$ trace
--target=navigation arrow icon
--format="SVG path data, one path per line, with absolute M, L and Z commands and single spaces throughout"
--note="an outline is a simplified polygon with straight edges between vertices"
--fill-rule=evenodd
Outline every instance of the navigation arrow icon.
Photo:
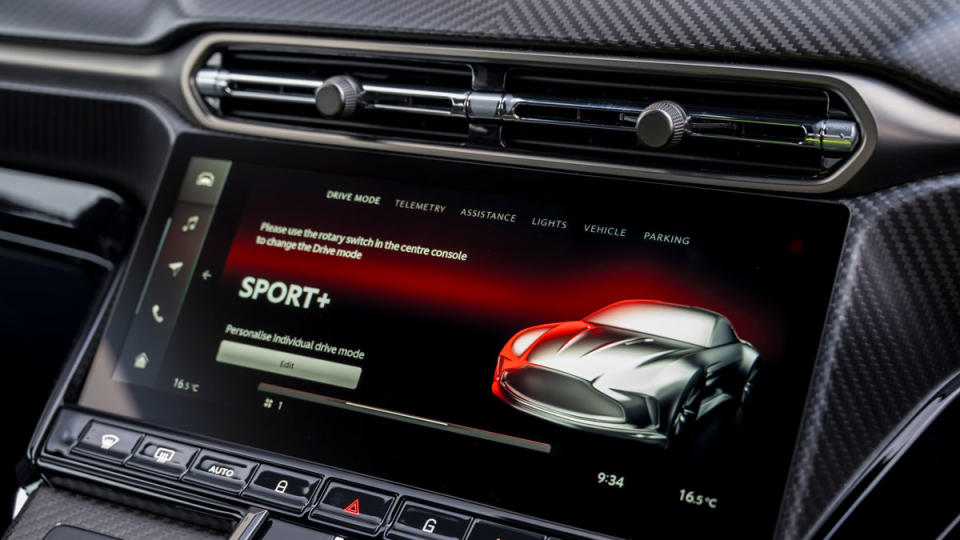
M 211 277 L 212 277 L 212 273 L 208 270 L 204 270 L 201 275 L 202 279 L 206 281 L 207 280 Z
M 171 270 L 173 277 L 176 277 L 182 268 L 184 264 L 182 261 L 175 261 L 177 262 L 172 262 L 168 264 L 168 268 Z

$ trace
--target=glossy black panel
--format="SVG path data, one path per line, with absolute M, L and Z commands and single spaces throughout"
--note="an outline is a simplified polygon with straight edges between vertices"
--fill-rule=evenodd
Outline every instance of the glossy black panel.
M 960 501 L 955 495 L 960 474 L 960 435 L 957 430 L 960 420 L 960 379 L 954 379 L 925 406 L 916 419 L 907 426 L 899 440 L 884 452 L 883 457 L 872 469 L 864 484 L 869 483 L 860 494 L 859 499 L 843 520 L 831 530 L 831 537 L 841 540 L 872 537 L 939 538 L 941 533 L 950 528 L 955 518 L 960 512 Z
M 7 411 L 3 445 L 0 449 L 0 462 L 5 464 L 0 475 L 0 491 L 2 495 L 0 523 L 5 523 L 12 507 L 17 483 L 15 464 L 20 460 L 56 380 L 68 359 L 71 349 L 81 333 L 82 324 L 92 309 L 99 289 L 108 270 L 88 261 L 12 241 L 0 231 L 0 357 L 4 358 L 5 374 L 12 390 L 0 394 L 0 410 Z
M 0 169 L 0 230 L 18 234 L 69 248 L 81 250 L 112 261 L 118 260 L 125 252 L 132 240 L 135 232 L 134 212 L 120 196 L 109 190 L 89 184 L 6 169 Z

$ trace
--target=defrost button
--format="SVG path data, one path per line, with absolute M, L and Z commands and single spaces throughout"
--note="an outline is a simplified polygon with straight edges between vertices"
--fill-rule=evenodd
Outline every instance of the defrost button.
M 131 467 L 142 469 L 173 477 L 179 477 L 185 472 L 192 459 L 199 452 L 198 448 L 167 440 L 146 436 L 134 455 L 126 464 Z
M 92 421 L 72 451 L 119 463 L 123 462 L 133 451 L 143 434 Z

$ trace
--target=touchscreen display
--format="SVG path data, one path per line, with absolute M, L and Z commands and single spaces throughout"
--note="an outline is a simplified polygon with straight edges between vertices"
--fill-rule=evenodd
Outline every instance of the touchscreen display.
M 103 342 L 80 400 L 80 405 L 349 469 L 607 534 L 630 537 L 733 527 L 744 536 L 772 534 L 844 233 L 847 211 L 840 205 L 703 190 L 585 180 L 565 188 L 503 177 L 485 190 L 461 186 L 457 180 L 421 182 L 411 170 L 358 175 L 198 157 L 173 174 L 180 190 L 176 203 L 154 224 L 161 232 L 158 242 L 142 246 L 151 262 L 146 277 L 129 278 L 125 293 L 134 301 L 119 303 L 110 326 L 123 339 Z

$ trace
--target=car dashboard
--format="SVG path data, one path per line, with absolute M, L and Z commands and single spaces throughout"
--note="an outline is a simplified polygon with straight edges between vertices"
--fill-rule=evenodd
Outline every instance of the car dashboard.
M 873 534 L 945 539 L 960 534 L 960 508 L 949 494 L 960 472 L 955 462 L 960 291 L 960 8 L 950 2 L 870 5 L 808 2 L 468 2 L 108 2 L 60 5 L 44 0 L 0 5 L 0 346 L 9 362 L 10 443 L 5 454 L 11 521 L 4 538 L 192 538 L 366 540 L 522 540 L 721 536 L 788 539 L 853 538 Z

